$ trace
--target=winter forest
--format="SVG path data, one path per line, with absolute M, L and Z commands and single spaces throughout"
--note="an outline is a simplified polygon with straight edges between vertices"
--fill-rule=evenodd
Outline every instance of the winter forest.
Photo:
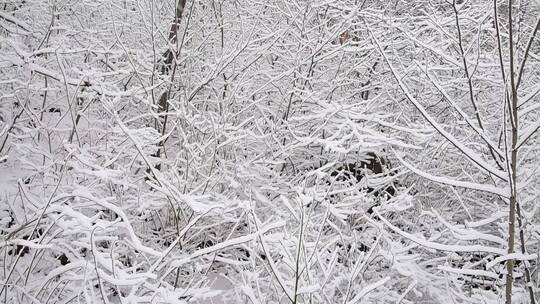
M 72 304 L 292 303 L 434 303 L 540 303 L 540 1 L 529 0 L 0 0 L 0 304 Z

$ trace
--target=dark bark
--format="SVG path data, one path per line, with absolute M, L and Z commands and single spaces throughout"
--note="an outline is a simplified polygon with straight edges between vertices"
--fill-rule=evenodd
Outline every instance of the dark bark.
M 187 0 L 178 0 L 176 4 L 175 15 L 169 31 L 168 43 L 168 47 L 162 56 L 162 63 L 160 69 L 161 75 L 165 78 L 170 77 L 172 81 L 176 67 L 176 59 L 177 55 L 174 47 L 178 41 L 178 34 L 182 18 Z M 169 101 L 171 94 L 172 87 L 170 84 L 168 87 L 161 95 L 158 102 L 158 130 L 162 136 L 165 134 L 167 122 L 167 113 L 169 109 Z M 158 149 L 153 156 L 160 158 L 161 152 L 164 148 L 164 140 L 161 140 L 158 144 Z M 158 162 L 156 169 L 160 170 L 161 166 Z M 159 122 L 161 122 L 161 127 L 159 123 Z

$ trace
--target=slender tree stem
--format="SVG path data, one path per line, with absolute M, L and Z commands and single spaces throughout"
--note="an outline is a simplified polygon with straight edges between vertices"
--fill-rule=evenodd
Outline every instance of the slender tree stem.
M 511 118 L 511 140 L 512 142 L 510 171 L 510 185 L 511 189 L 508 224 L 508 254 L 511 254 L 515 252 L 515 225 L 516 215 L 517 193 L 516 187 L 518 150 L 517 146 L 518 142 L 518 115 L 517 111 L 518 107 L 514 68 L 514 56 L 513 43 L 512 0 L 509 0 L 508 8 L 509 28 L 510 79 L 511 81 L 511 104 L 509 109 Z M 506 265 L 507 271 L 505 295 L 506 293 L 506 304 L 512 304 L 513 272 L 515 263 L 515 259 L 509 259 Z

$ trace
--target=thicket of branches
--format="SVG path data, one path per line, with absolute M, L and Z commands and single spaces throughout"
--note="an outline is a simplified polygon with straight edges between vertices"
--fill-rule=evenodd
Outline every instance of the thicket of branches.
M 540 296 L 538 198 L 540 185 L 538 131 L 540 127 L 540 5 L 535 1 L 386 1 L 104 0 L 0 0 L 0 303 L 206 303 L 211 300 L 234 303 L 536 303 Z M 374 155 L 382 170 L 362 170 L 358 179 L 342 169 L 367 163 Z

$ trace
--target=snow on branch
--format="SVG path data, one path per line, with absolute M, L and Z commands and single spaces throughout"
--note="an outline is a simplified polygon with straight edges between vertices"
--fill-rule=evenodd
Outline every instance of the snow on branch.
M 410 170 L 414 173 L 425 178 L 434 182 L 473 190 L 485 192 L 495 194 L 507 198 L 510 196 L 510 192 L 508 188 L 501 188 L 490 185 L 474 183 L 475 182 L 470 182 L 454 180 L 446 177 L 435 176 L 428 173 L 420 170 L 415 167 L 404 160 L 396 154 L 396 156 L 401 163 Z
M 418 110 L 422 115 L 439 133 L 442 136 L 451 143 L 459 150 L 470 160 L 489 173 L 490 173 L 502 180 L 507 181 L 506 173 L 499 170 L 482 160 L 481 156 L 468 148 L 447 131 L 438 123 L 436 121 L 414 97 L 409 91 L 402 80 L 403 76 L 398 73 L 386 55 L 383 49 L 381 48 L 377 38 L 376 38 L 370 30 L 372 39 L 373 39 L 378 47 L 381 54 L 385 59 L 391 72 L 398 83 L 399 87 L 403 91 L 407 98 Z

